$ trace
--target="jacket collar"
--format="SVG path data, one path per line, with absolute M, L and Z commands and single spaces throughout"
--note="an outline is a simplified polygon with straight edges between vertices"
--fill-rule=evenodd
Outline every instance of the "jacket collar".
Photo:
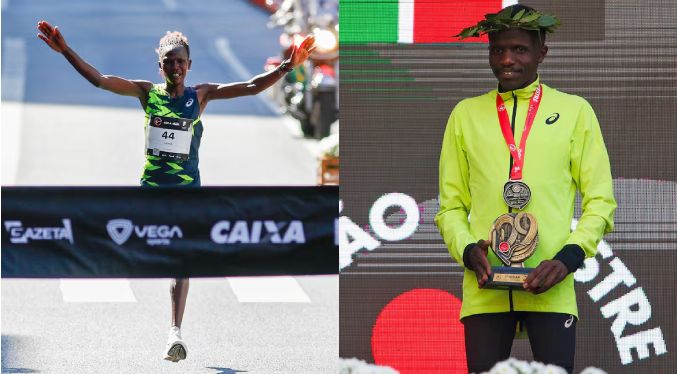
M 501 97 L 504 101 L 512 98 L 514 94 L 518 98 L 523 98 L 530 99 L 534 92 L 537 88 L 540 83 L 540 76 L 537 76 L 537 79 L 529 85 L 523 88 L 518 89 L 511 91 L 502 92 L 498 92 L 498 88 L 497 86 L 496 91 Z

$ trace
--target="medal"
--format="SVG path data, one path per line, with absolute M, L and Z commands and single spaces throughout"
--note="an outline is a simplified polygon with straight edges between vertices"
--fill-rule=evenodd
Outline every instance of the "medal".
M 504 189 L 503 196 L 504 200 L 509 207 L 517 209 L 521 209 L 525 207 L 528 203 L 531 197 L 531 192 L 528 186 L 524 183 L 520 181 L 509 181 L 504 185 Z
M 504 200 L 509 207 L 517 209 L 522 209 L 528 204 L 531 197 L 531 192 L 528 186 L 522 181 L 522 173 L 526 148 L 526 141 L 534 121 L 542 96 L 542 87 L 540 84 L 532 96 L 529 105 L 524 128 L 519 147 L 516 146 L 505 105 L 500 95 L 497 93 L 496 100 L 497 111 L 503 136 L 514 161 L 510 173 L 510 179 L 504 186 L 503 196 Z

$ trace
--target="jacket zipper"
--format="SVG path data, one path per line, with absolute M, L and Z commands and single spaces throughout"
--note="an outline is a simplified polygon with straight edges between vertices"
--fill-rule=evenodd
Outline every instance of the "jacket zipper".
M 513 138 L 515 135 L 515 127 L 517 108 L 517 99 L 515 94 L 513 90 L 512 94 L 513 100 L 513 111 L 512 116 L 511 127 Z M 514 312 L 512 289 L 511 287 L 509 290 L 509 302 L 510 312 Z M 511 152 L 509 152 L 510 156 L 509 169 L 509 180 L 510 178 L 510 172 L 512 169 L 514 161 Z M 512 213 L 512 209 L 513 208 L 509 207 L 509 213 Z

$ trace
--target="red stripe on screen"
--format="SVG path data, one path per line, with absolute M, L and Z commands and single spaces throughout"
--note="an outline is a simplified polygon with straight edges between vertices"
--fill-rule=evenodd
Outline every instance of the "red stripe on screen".
M 414 32 L 413 39 L 414 43 L 438 43 L 459 42 L 458 38 L 452 36 L 459 33 L 462 29 L 472 25 L 483 19 L 484 15 L 488 13 L 495 13 L 501 10 L 502 0 L 476 0 L 472 1 L 454 0 L 416 0 L 414 7 Z M 471 38 L 465 39 L 461 42 L 488 42 L 487 36 L 479 38 Z

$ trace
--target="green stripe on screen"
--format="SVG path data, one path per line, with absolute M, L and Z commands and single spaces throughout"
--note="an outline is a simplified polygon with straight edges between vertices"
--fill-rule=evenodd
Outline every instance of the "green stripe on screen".
M 391 64 L 391 59 L 383 58 L 358 59 L 356 58 L 341 58 L 341 65 L 373 64 Z
M 339 53 L 341 53 L 341 57 L 350 56 L 377 56 L 378 52 L 376 51 L 362 50 L 355 50 L 351 51 L 343 50 Z
M 411 77 L 391 78 L 377 78 L 359 79 L 355 79 L 345 78 L 341 77 L 341 82 L 350 83 L 355 83 L 378 82 L 413 82 L 416 80 L 415 79 Z
M 369 1 L 359 0 L 342 0 L 340 6 L 340 35 L 339 40 L 343 43 L 368 43 L 373 42 L 392 43 L 396 43 L 398 38 L 398 1 L 390 0 L 373 0 Z
M 349 75 L 361 75 L 367 74 L 372 75 L 377 73 L 386 74 L 403 73 L 408 74 L 410 70 L 404 69 L 391 69 L 379 71 L 360 69 L 341 69 L 340 73 L 342 76 Z
M 432 92 L 432 90 L 427 88 L 415 88 L 410 88 L 348 88 L 342 90 L 345 92 Z
M 424 101 L 439 100 L 439 97 L 432 96 L 428 97 L 408 96 L 402 96 L 398 97 L 390 96 L 370 96 L 365 98 L 366 101 L 382 101 L 386 102 L 393 101 Z

